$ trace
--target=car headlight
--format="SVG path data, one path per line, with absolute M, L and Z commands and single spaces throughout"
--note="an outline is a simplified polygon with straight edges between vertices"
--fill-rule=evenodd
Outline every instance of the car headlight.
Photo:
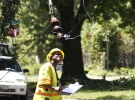
M 16 79 L 16 82 L 23 83 L 27 83 L 27 81 L 23 79 Z

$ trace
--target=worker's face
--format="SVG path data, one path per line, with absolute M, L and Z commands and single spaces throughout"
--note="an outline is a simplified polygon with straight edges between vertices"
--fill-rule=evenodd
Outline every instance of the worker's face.
M 59 52 L 54 52 L 52 55 L 52 60 L 54 60 L 60 62 L 62 59 L 62 54 Z

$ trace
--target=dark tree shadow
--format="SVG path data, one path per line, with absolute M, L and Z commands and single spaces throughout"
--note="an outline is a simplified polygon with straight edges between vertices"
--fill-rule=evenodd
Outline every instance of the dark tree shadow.
M 99 97 L 94 100 L 134 100 L 135 98 L 132 98 L 128 99 L 130 98 L 124 95 L 123 95 L 117 97 L 108 95 L 104 97 Z
M 127 78 L 122 78 L 115 80 L 111 81 L 107 81 L 104 79 L 94 79 L 84 80 L 80 80 L 80 82 L 79 83 L 83 85 L 83 89 L 86 90 L 90 90 L 88 89 L 93 90 L 108 91 L 118 91 L 131 90 L 135 90 L 135 83 L 134 85 L 135 81 L 135 77 L 130 77 L 132 78 L 129 78 L 125 79 Z

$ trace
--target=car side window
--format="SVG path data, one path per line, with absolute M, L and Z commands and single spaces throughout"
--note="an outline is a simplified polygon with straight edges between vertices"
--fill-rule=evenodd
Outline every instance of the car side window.
M 22 72 L 22 71 L 19 64 L 17 62 L 14 66 L 14 69 L 18 72 Z
M 19 64 L 18 63 L 18 62 L 11 60 L 10 61 L 8 64 L 11 64 L 9 65 L 11 69 L 11 71 L 22 72 L 22 71 Z

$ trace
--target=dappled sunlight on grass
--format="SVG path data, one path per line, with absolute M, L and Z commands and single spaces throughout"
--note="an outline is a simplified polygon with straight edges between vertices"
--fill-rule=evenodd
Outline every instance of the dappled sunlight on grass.
M 81 90 L 77 92 L 76 93 L 70 96 L 64 95 L 62 95 L 63 99 L 65 98 L 68 99 L 72 99 L 70 98 L 74 99 L 85 100 L 83 99 L 92 100 L 135 100 L 135 94 L 134 96 L 135 92 L 135 91 L 110 91 L 112 92 L 108 91 L 92 91 L 88 90 L 90 91 L 85 91 L 81 92 Z
M 119 69 L 115 68 L 113 71 L 109 70 L 109 71 L 101 69 L 102 68 L 98 69 L 89 69 L 85 67 L 85 71 L 87 71 L 89 72 L 85 74 L 93 76 L 99 76 L 103 77 L 104 75 L 109 77 L 110 76 L 135 76 L 135 69 L 134 68 L 130 69 L 132 68 L 123 68 Z

